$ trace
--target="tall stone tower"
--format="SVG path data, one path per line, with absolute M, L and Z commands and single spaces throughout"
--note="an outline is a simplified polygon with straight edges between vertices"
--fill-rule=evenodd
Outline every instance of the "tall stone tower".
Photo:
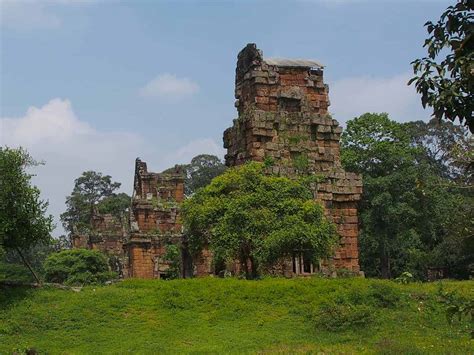
M 128 268 L 128 276 L 138 278 L 161 278 L 165 276 L 171 262 L 165 258 L 167 246 L 173 244 L 181 247 L 182 239 L 182 228 L 179 216 L 179 206 L 184 198 L 184 176 L 178 167 L 173 172 L 163 173 L 155 173 L 147 171 L 147 164 L 137 158 L 135 164 L 134 191 L 132 199 L 130 219 L 131 224 L 130 237 L 124 246 L 129 259 Z
M 342 168 L 340 160 L 340 138 L 342 130 L 337 121 L 331 118 L 328 112 L 329 101 L 328 94 L 328 87 L 323 81 L 323 67 L 320 63 L 310 60 L 278 59 L 264 58 L 261 50 L 257 49 L 256 44 L 248 44 L 238 55 L 235 84 L 235 93 L 238 118 L 233 121 L 233 126 L 224 132 L 224 147 L 228 149 L 225 159 L 228 166 L 240 165 L 248 160 L 273 162 L 273 173 L 284 176 L 313 174 L 322 177 L 314 188 L 315 199 L 321 201 L 328 215 L 335 223 L 342 241 L 331 262 L 337 269 L 344 268 L 355 272 L 359 272 L 357 203 L 362 193 L 362 181 L 360 175 L 347 172 Z

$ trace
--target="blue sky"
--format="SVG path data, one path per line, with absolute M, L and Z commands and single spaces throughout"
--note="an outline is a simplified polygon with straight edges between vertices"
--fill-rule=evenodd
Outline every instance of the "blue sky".
M 199 153 L 223 154 L 222 133 L 237 115 L 234 106 L 234 76 L 237 52 L 249 42 L 255 42 L 267 57 L 288 57 L 317 59 L 325 65 L 325 81 L 330 84 L 331 112 L 342 123 L 366 111 L 387 112 L 396 120 L 428 119 L 430 113 L 421 109 L 418 96 L 406 83 L 411 73 L 410 61 L 424 54 L 422 44 L 426 34 L 423 24 L 428 20 L 436 20 L 451 1 L 368 1 L 361 0 L 265 1 L 17 1 L 1 0 L 0 145 L 26 146 L 35 157 L 45 161 L 46 165 L 37 168 L 35 181 L 50 204 L 50 210 L 56 217 L 64 208 L 64 198 L 72 189 L 74 179 L 84 170 L 93 169 L 111 175 L 123 184 L 123 190 L 130 193 L 134 158 L 138 156 L 149 162 L 149 169 L 159 171 L 175 163 L 186 162 Z

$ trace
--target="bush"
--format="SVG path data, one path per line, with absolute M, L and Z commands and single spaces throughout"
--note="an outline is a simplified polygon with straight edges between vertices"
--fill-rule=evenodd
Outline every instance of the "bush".
M 34 282 L 34 278 L 32 276 L 30 271 L 23 265 L 19 264 L 7 263 L 0 260 L 0 280 L 5 280 L 23 282 L 29 283 L 30 282 Z
M 115 273 L 109 271 L 108 260 L 105 255 L 97 251 L 82 249 L 75 249 L 71 250 L 67 250 L 52 254 L 48 257 L 44 265 L 46 281 L 68 284 L 70 285 L 103 283 L 117 276 Z
M 466 319 L 471 324 L 470 331 L 471 339 L 474 339 L 474 299 L 470 298 L 466 298 L 452 291 L 444 291 L 442 285 L 438 291 L 439 301 L 446 306 L 446 316 L 449 323 L 453 323 L 455 320 L 460 321 Z

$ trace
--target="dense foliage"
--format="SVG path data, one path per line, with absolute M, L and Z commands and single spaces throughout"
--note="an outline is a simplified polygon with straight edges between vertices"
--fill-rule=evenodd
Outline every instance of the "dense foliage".
M 413 145 L 420 148 L 421 154 L 417 157 L 423 162 L 428 163 L 436 174 L 453 182 L 458 185 L 468 187 L 474 183 L 474 151 L 473 146 L 474 142 L 471 135 L 466 127 L 456 125 L 448 121 L 440 121 L 435 118 L 428 122 L 419 121 L 409 122 L 403 125 L 403 129 L 407 131 Z
M 470 0 L 458 0 L 454 6 L 449 6 L 436 24 L 430 21 L 425 24 L 429 35 L 424 44 L 428 52 L 428 56 L 412 62 L 415 75 L 408 84 L 415 82 L 416 89 L 420 93 L 423 107 L 429 106 L 433 107 L 433 117 L 440 119 L 445 118 L 452 121 L 456 119 L 468 126 L 471 132 L 474 133 L 474 122 L 473 118 L 474 100 L 474 2 Z M 446 54 L 443 60 L 437 61 L 437 58 Z
M 304 252 L 306 256 L 314 261 L 329 256 L 336 241 L 335 226 L 325 218 L 322 207 L 319 203 L 313 200 L 313 196 L 307 182 L 264 174 L 265 165 L 254 162 L 229 170 L 212 180 L 211 184 L 199 190 L 183 204 L 183 219 L 190 247 L 195 252 L 208 245 L 214 254 L 215 264 L 238 260 L 249 278 L 260 274 L 264 268 L 272 266 L 282 257 L 290 256 L 295 252 Z
M 40 353 L 60 354 L 121 353 L 240 353 L 285 354 L 289 353 L 344 354 L 472 354 L 469 317 L 446 318 L 448 307 L 450 314 L 474 298 L 474 281 L 453 282 L 445 281 L 441 300 L 438 283 L 422 283 L 398 284 L 391 281 L 359 278 L 325 279 L 313 278 L 267 278 L 257 282 L 230 278 L 207 278 L 176 280 L 164 282 L 159 280 L 128 280 L 109 286 L 84 287 L 79 293 L 51 288 L 33 289 L 16 288 L 0 290 L 0 354 L 20 353 L 29 348 L 34 348 Z M 443 296 L 448 292 L 457 298 Z
M 461 146 L 469 150 L 468 137 L 462 134 L 456 135 L 457 130 L 450 130 L 434 121 L 427 124 L 422 122 L 403 124 L 390 120 L 386 114 L 365 114 L 348 122 L 347 128 L 342 137 L 342 160 L 345 167 L 349 170 L 363 174 L 364 190 L 360 208 L 361 229 L 360 240 L 361 269 L 369 276 L 395 277 L 407 270 L 420 279 L 426 279 L 428 267 L 447 268 L 450 277 L 468 277 L 474 264 L 472 244 L 474 215 L 472 194 L 462 178 L 463 166 L 457 164 L 457 160 L 447 158 L 455 155 L 454 150 Z
M 73 191 L 66 199 L 66 212 L 62 213 L 60 217 L 64 227 L 71 234 L 75 229 L 79 232 L 87 232 L 91 230 L 91 223 L 93 215 L 98 211 L 101 213 L 110 213 L 119 216 L 128 209 L 130 202 L 130 198 L 127 194 L 123 193 L 116 194 L 115 191 L 119 188 L 121 184 L 117 182 L 112 182 L 111 176 L 93 171 L 85 171 L 80 177 L 75 180 Z
M 184 186 L 185 195 L 190 196 L 196 192 L 200 188 L 207 186 L 213 178 L 220 175 L 226 170 L 226 166 L 222 162 L 217 156 L 206 154 L 201 154 L 194 157 L 189 164 L 178 165 L 185 175 Z M 164 171 L 164 173 L 174 171 L 177 167 L 173 167 Z
M 114 273 L 109 272 L 108 260 L 106 256 L 100 252 L 92 250 L 80 249 L 74 249 L 72 250 L 66 250 L 56 253 L 51 254 L 47 259 L 44 265 L 45 273 L 45 279 L 50 282 L 63 283 L 71 285 L 78 284 L 82 285 L 87 284 L 102 283 L 115 277 Z
M 176 245 L 172 244 L 168 244 L 166 247 L 166 251 L 162 259 L 169 261 L 169 268 L 167 269 L 165 279 L 176 279 L 182 276 L 181 269 L 182 271 L 181 252 L 181 248 Z
M 0 246 L 8 250 L 17 252 L 24 263 L 28 266 L 39 283 L 39 279 L 32 269 L 24 255 L 24 252 L 38 244 L 48 244 L 51 238 L 50 233 L 53 227 L 52 220 L 52 216 L 46 216 L 48 203 L 40 199 L 40 192 L 38 188 L 31 185 L 31 179 L 32 175 L 26 172 L 27 168 L 38 165 L 26 151 L 22 149 L 13 149 L 0 147 Z

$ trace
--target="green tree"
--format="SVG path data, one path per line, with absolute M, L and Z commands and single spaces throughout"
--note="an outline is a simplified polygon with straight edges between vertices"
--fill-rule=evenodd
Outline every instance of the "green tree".
M 100 212 L 118 214 L 126 210 L 130 204 L 130 198 L 125 194 L 115 194 L 114 191 L 118 189 L 121 184 L 117 182 L 112 182 L 111 176 L 93 171 L 85 171 L 80 177 L 75 180 L 75 184 L 71 195 L 66 198 L 66 203 L 67 209 L 60 217 L 65 229 L 71 233 L 76 228 L 78 232 L 90 232 L 92 219 L 97 210 Z
M 464 196 L 451 188 L 451 182 L 440 173 L 440 165 L 424 145 L 415 143 L 416 139 L 425 142 L 429 142 L 429 135 L 422 137 L 412 137 L 413 126 L 395 122 L 389 119 L 387 114 L 365 114 L 348 122 L 347 128 L 342 137 L 342 162 L 348 170 L 363 174 L 364 190 L 360 208 L 361 225 L 360 244 L 360 252 L 362 268 L 369 276 L 381 276 L 385 278 L 396 276 L 408 270 L 419 278 L 426 278 L 426 268 L 436 263 L 433 259 L 433 250 L 451 234 L 451 221 L 454 213 L 463 213 Z
M 119 193 L 117 194 L 113 194 L 102 199 L 98 204 L 98 209 L 99 213 L 104 214 L 111 214 L 117 217 L 122 217 L 123 213 L 129 209 L 131 202 L 131 198 L 128 194 L 124 193 Z
M 0 244 L 7 250 L 15 250 L 36 279 L 39 284 L 40 280 L 36 274 L 28 261 L 25 257 L 24 253 L 31 248 L 42 243 L 48 244 L 51 238 L 49 233 L 53 230 L 52 216 L 46 214 L 48 203 L 40 199 L 40 192 L 38 188 L 31 185 L 31 179 L 32 175 L 26 172 L 27 168 L 38 165 L 38 163 L 23 149 L 14 149 L 0 147 Z
M 470 131 L 474 133 L 474 122 L 473 118 L 474 98 L 474 2 L 470 0 L 459 0 L 456 4 L 447 8 L 436 24 L 430 21 L 424 24 L 429 35 L 423 46 L 427 48 L 428 56 L 412 62 L 415 76 L 407 84 L 415 83 L 416 90 L 420 93 L 423 107 L 429 106 L 433 108 L 433 117 L 440 119 L 445 118 L 452 121 L 457 119 L 469 127 Z
M 333 224 L 325 218 L 322 206 L 314 200 L 308 181 L 294 180 L 264 174 L 265 165 L 254 162 L 242 166 L 229 169 L 221 175 L 213 179 L 209 185 L 199 190 L 183 204 L 183 219 L 189 246 L 192 252 L 198 252 L 206 245 L 212 250 L 216 264 L 238 260 L 248 277 L 254 277 L 262 273 L 264 269 L 273 265 L 283 257 L 291 256 L 295 251 L 305 251 L 306 255 L 314 261 L 330 256 L 338 238 Z
M 189 164 L 178 165 L 183 171 L 185 175 L 184 186 L 185 195 L 190 196 L 195 193 L 198 189 L 206 186 L 210 183 L 212 179 L 221 174 L 226 170 L 226 166 L 222 162 L 217 156 L 205 154 L 201 154 L 194 157 Z M 163 173 L 174 171 L 175 167 L 163 171 Z
M 407 132 L 414 146 L 421 148 L 419 159 L 423 160 L 436 170 L 436 173 L 440 176 L 462 185 L 470 185 L 473 181 L 474 160 L 473 151 L 473 139 L 468 129 L 462 126 L 455 125 L 451 122 L 447 121 L 440 121 L 434 118 L 427 122 L 420 121 L 408 122 L 402 126 Z
M 413 144 L 421 148 L 423 154 L 418 158 L 423 162 L 428 163 L 439 178 L 434 190 L 441 189 L 447 194 L 447 198 L 438 202 L 453 209 L 447 212 L 449 217 L 443 227 L 445 233 L 438 243 L 432 246 L 432 251 L 429 255 L 430 261 L 434 266 L 442 267 L 447 269 L 450 277 L 461 278 L 467 278 L 474 273 L 474 189 L 473 184 L 474 156 L 473 138 L 466 127 L 455 125 L 451 122 L 434 119 L 428 122 L 409 122 L 404 125 L 407 129 Z

